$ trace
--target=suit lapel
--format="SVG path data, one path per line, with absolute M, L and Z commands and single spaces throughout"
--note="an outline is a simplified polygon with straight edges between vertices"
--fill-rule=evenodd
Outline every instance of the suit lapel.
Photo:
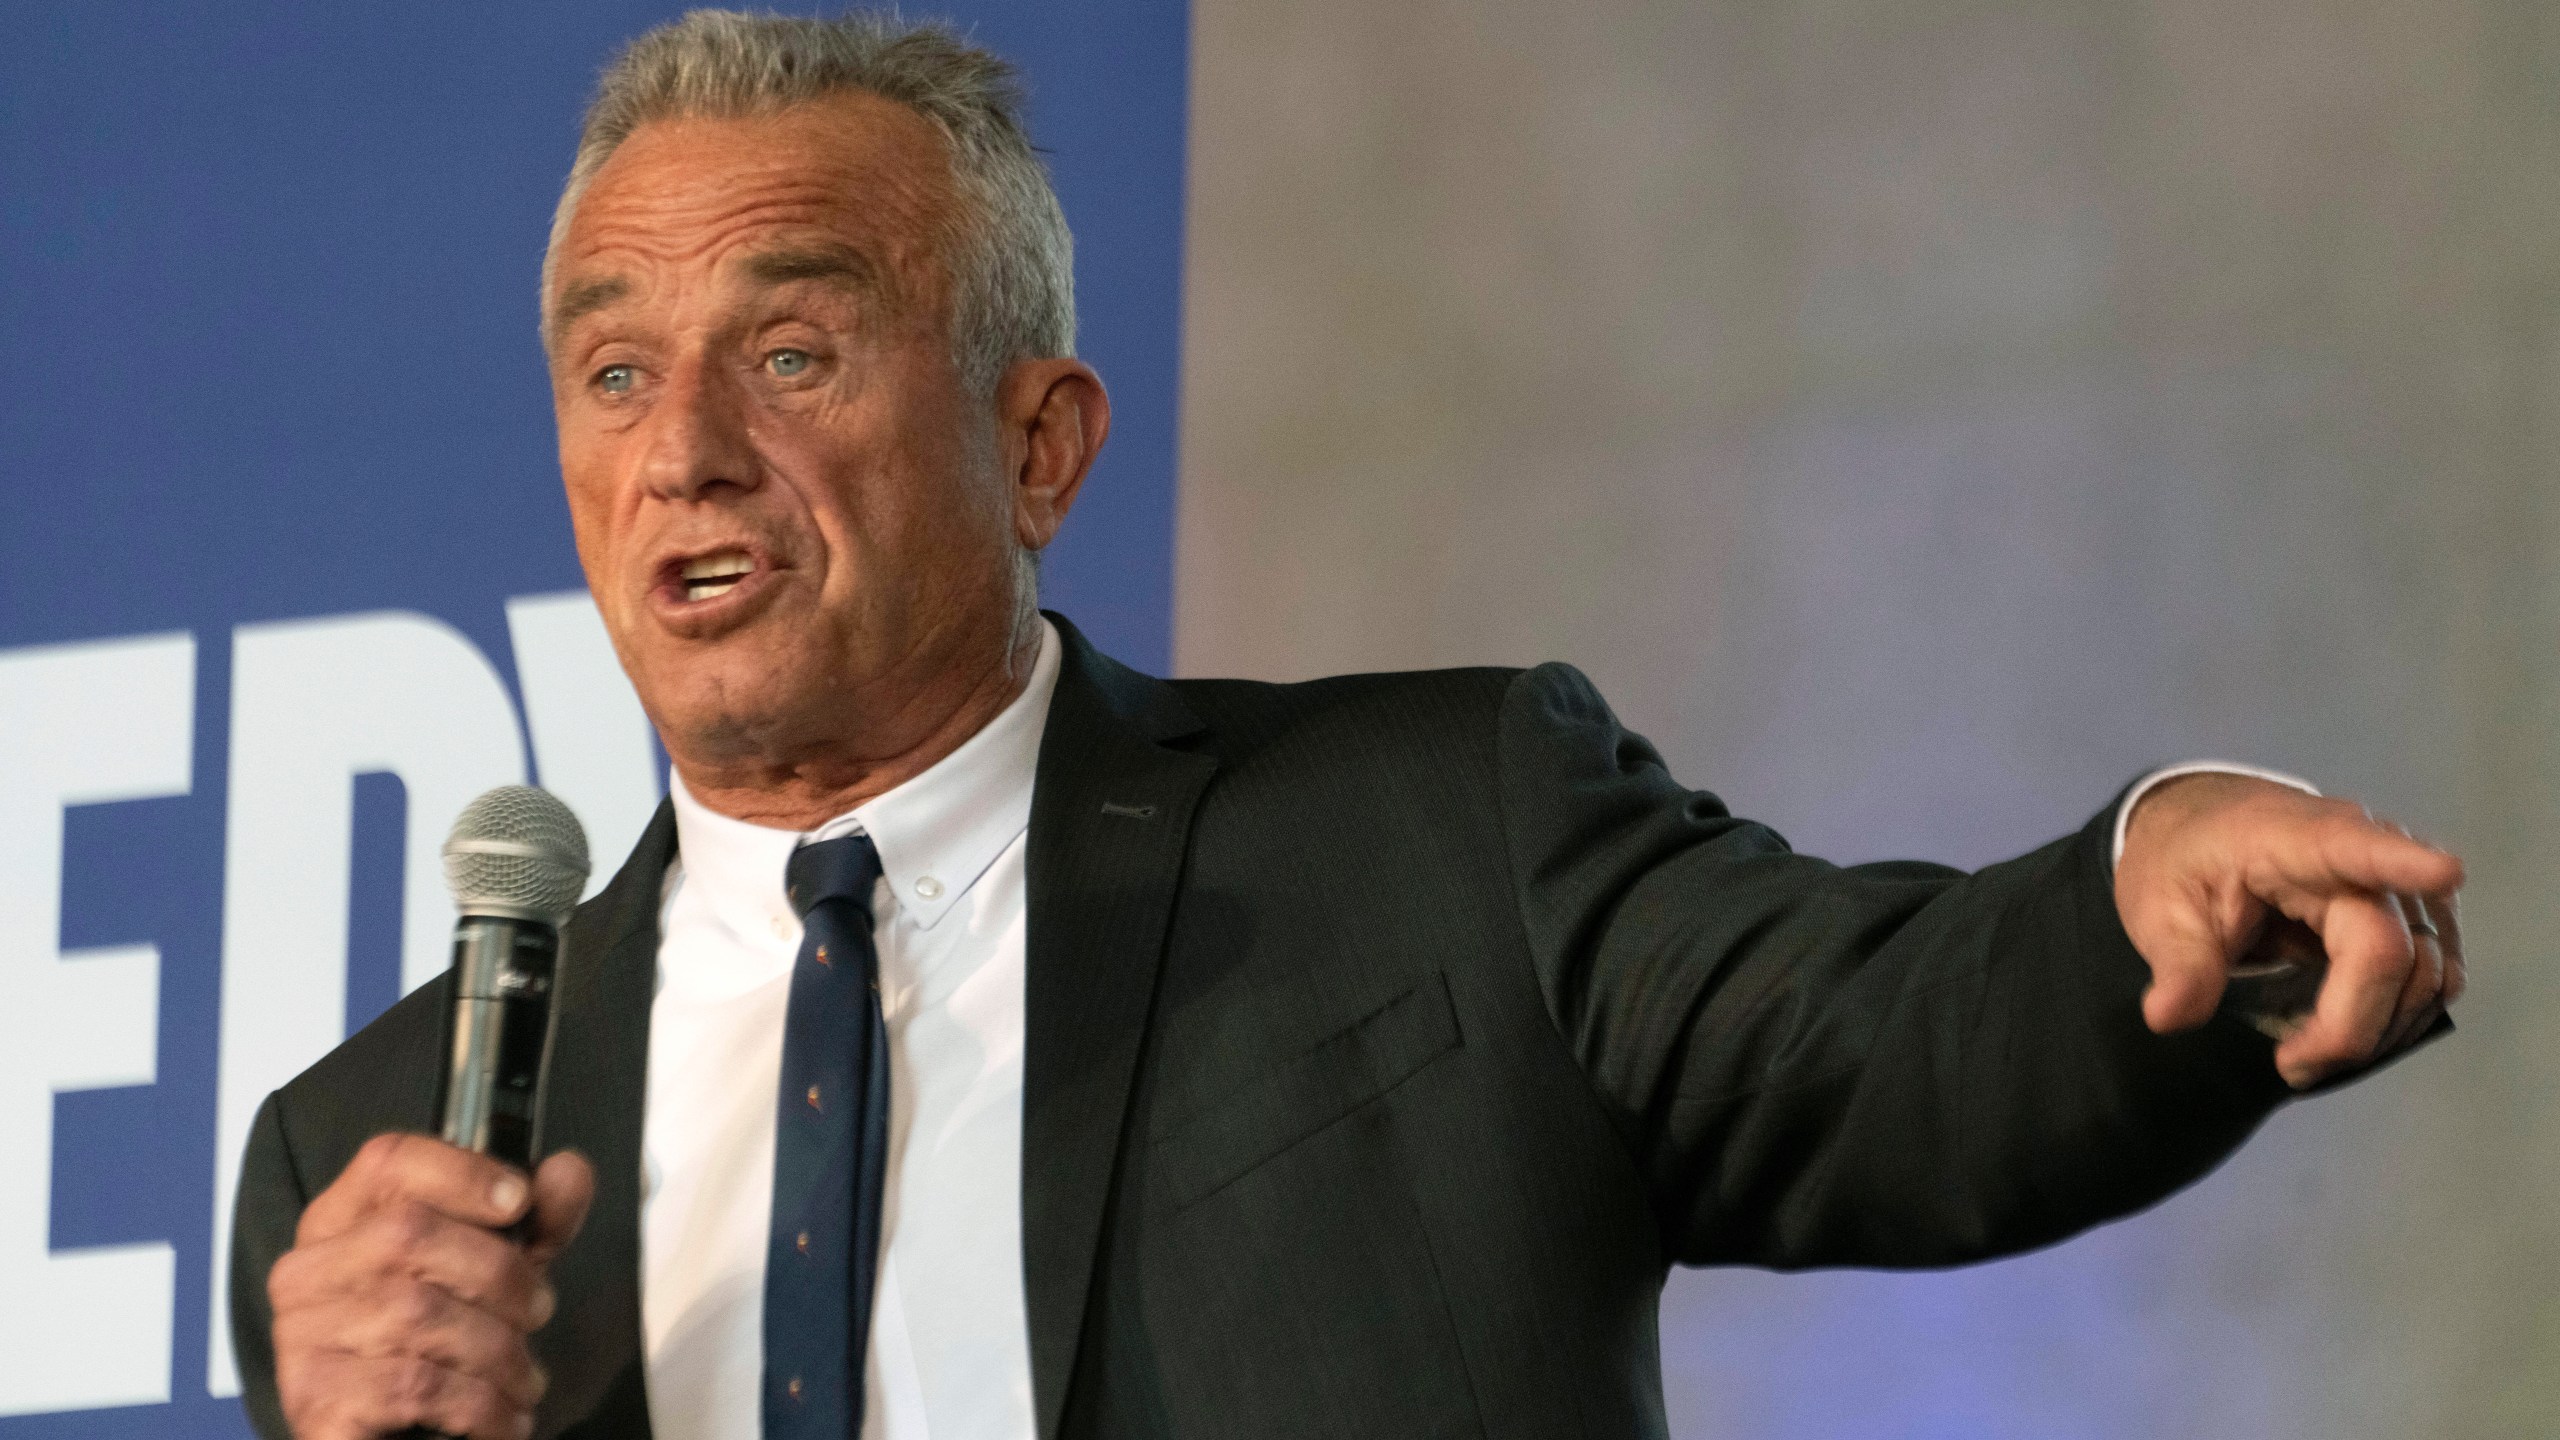
M 1131 1088 L 1196 805 L 1216 765 L 1214 758 L 1165 746 L 1202 728 L 1170 687 L 1100 656 L 1067 622 L 1052 616 L 1067 647 L 1039 756 L 1029 834 L 1022 1223 L 1030 1356 L 1039 1434 L 1053 1440 L 1059 1430 Z
M 621 873 L 573 919 L 564 939 L 566 966 L 545 1107 L 546 1150 L 578 1150 L 596 1169 L 596 1194 L 581 1236 L 555 1262 L 554 1279 L 566 1304 L 536 1340 L 555 1382 L 543 1408 L 546 1435 L 564 1419 L 590 1419 L 612 1435 L 646 1437 L 639 1243 L 641 1157 L 650 1013 L 655 989 L 658 913 L 665 872 L 676 848 L 672 807 L 663 802 Z

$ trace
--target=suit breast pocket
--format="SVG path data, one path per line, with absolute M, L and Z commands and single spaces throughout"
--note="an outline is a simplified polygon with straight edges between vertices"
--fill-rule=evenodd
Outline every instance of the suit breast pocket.
M 1436 970 L 1408 990 L 1225 1099 L 1154 1137 L 1155 1166 L 1167 1200 L 1178 1210 L 1203 1199 L 1394 1090 L 1443 1054 L 1460 1046 L 1461 1037 L 1443 977 Z

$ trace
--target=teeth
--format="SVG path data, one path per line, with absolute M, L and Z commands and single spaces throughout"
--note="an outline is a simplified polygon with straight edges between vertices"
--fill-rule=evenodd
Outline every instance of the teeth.
M 755 568 L 752 560 L 743 552 L 731 551 L 700 558 L 686 563 L 682 570 L 682 579 L 689 602 L 707 600 L 733 589 Z
M 753 561 L 745 553 L 732 551 L 704 557 L 687 563 L 682 569 L 682 578 L 688 582 L 731 576 L 742 576 L 753 571 Z

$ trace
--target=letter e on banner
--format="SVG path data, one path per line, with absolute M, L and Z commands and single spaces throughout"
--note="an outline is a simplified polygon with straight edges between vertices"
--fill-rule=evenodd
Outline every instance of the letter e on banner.
M 156 1078 L 160 953 L 149 943 L 62 953 L 59 943 L 65 807 L 188 794 L 191 787 L 195 658 L 193 636 L 176 634 L 0 652 L 0 1358 L 0 1415 L 162 1402 L 169 1399 L 175 1260 L 165 1241 L 49 1251 L 54 1099 L 58 1091 L 149 1084 Z

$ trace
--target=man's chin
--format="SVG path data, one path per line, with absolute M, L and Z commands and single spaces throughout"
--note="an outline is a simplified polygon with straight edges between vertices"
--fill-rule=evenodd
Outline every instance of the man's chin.
M 807 728 L 773 714 L 732 709 L 694 712 L 663 732 L 680 754 L 676 757 L 693 766 L 762 768 L 788 763 L 789 756 L 800 746 L 799 732 Z
M 784 762 L 818 735 L 841 727 L 841 716 L 829 723 L 825 707 L 803 687 L 787 683 L 800 667 L 777 663 L 778 657 L 750 646 L 718 647 L 709 653 L 697 646 L 655 678 L 647 706 L 671 751 L 690 763 L 718 765 Z

